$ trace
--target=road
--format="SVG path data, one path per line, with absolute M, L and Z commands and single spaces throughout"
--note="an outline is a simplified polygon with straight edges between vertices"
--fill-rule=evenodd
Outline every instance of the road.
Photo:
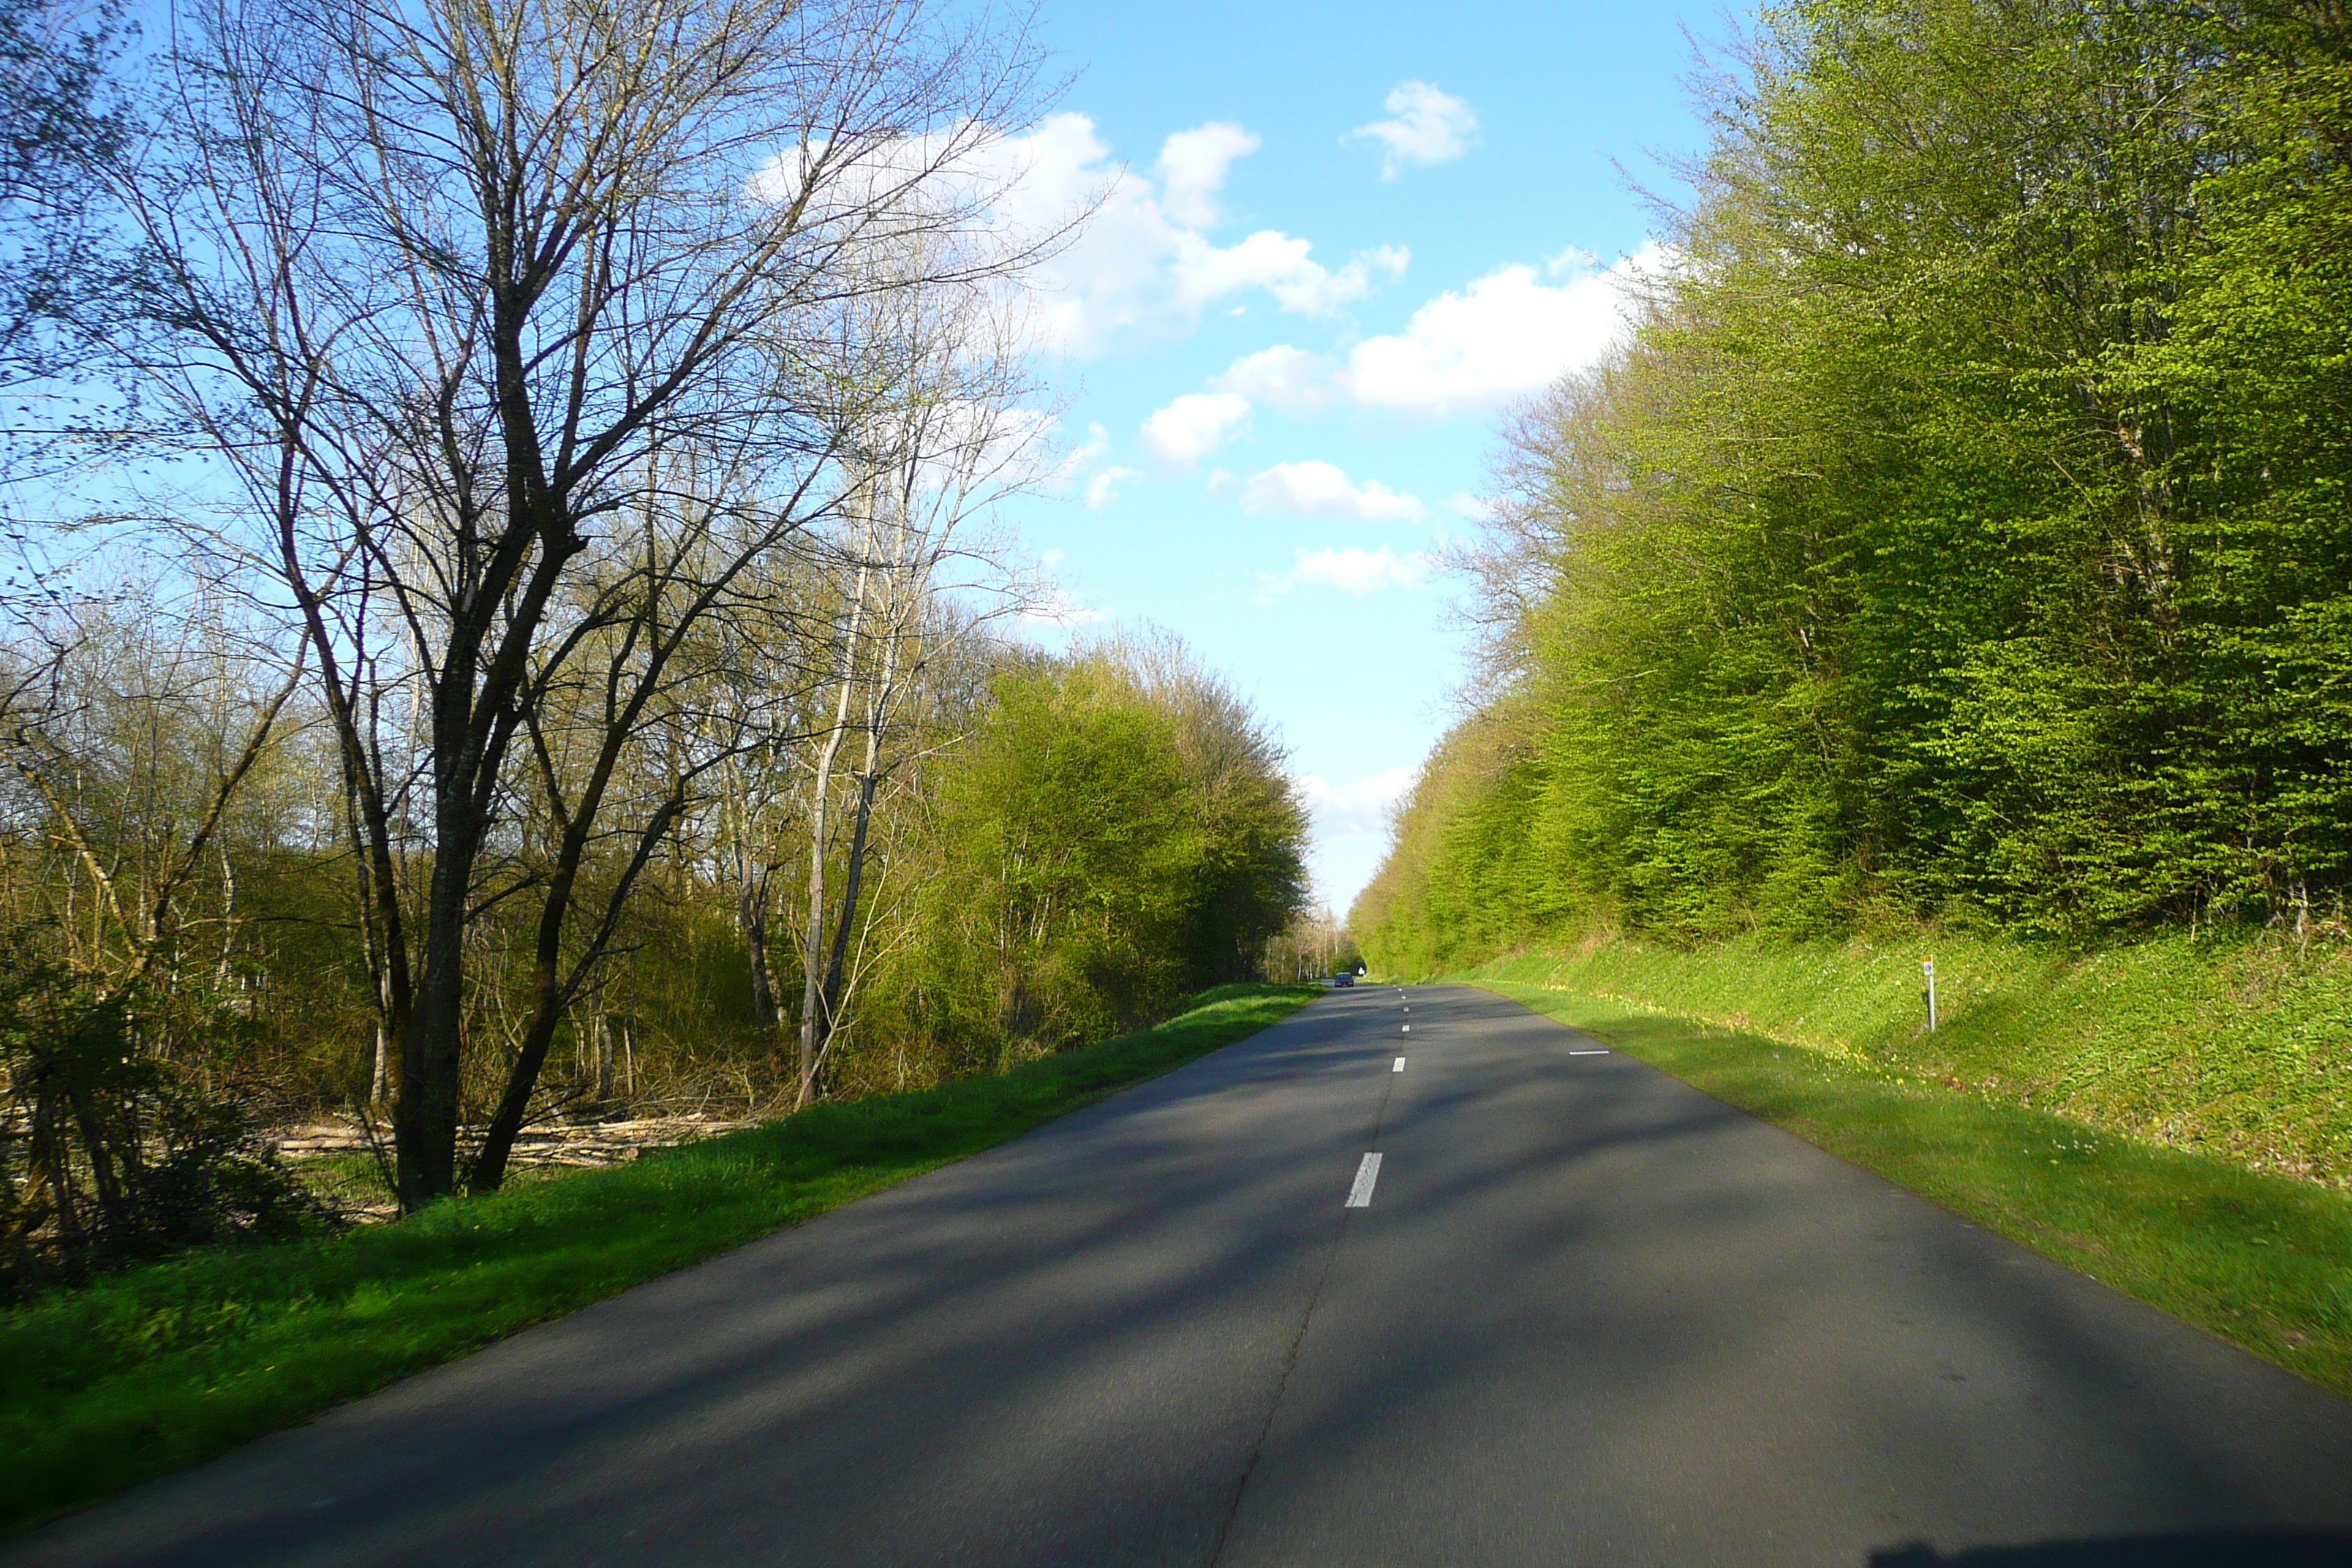
M 74 1565 L 1880 1565 L 2296 1564 L 2352 1563 L 2352 1405 L 2015 1246 L 1508 1001 L 1466 988 L 1336 992 L 1277 1027 L 985 1153 L 623 1296 L 16 1542 L 0 1563 Z

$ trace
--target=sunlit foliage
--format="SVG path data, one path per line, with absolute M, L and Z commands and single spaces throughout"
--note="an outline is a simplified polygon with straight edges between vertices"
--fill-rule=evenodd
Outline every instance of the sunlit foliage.
M 2352 21 L 2332 5 L 2142 5 L 2053 0 L 1822 0 L 1767 9 L 1748 57 L 1709 94 L 1714 137 L 1628 349 L 1526 411 L 1507 438 L 1505 506 L 1481 561 L 1501 693 L 1441 746 L 1354 926 L 1378 961 L 1403 969 L 1485 951 L 1603 910 L 1633 925 L 1683 935 L 1832 930 L 1874 907 L 2064 939 L 2150 924 L 2326 918 L 2351 873 L 2352 529 Z

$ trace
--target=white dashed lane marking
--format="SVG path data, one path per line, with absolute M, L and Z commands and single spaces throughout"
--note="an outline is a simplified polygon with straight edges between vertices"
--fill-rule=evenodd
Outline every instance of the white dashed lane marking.
M 1574 1056 L 1588 1056 L 1611 1054 L 1607 1049 L 1572 1049 L 1568 1054 Z
M 1405 1070 L 1406 1058 L 1402 1056 L 1395 1058 L 1392 1072 L 1401 1073 Z
M 1382 1157 L 1380 1152 L 1368 1152 L 1363 1155 L 1345 1205 L 1351 1208 L 1369 1207 L 1378 1177 Z

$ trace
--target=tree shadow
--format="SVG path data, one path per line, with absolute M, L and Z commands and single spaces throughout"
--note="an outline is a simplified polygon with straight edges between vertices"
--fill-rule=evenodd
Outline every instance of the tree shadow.
M 2344 1568 L 2352 1563 L 2352 1533 L 2329 1531 L 2221 1531 L 1968 1549 L 1947 1556 L 1923 1542 L 1873 1552 L 1869 1568 Z

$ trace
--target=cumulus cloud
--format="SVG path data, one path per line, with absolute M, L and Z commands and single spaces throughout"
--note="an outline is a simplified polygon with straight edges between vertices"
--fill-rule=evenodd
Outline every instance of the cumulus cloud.
M 1260 230 L 1226 247 L 1218 247 L 1195 234 L 1180 235 L 1170 266 L 1178 299 L 1194 307 L 1248 289 L 1265 289 L 1286 311 L 1322 316 L 1370 294 L 1380 276 L 1400 277 L 1409 264 L 1410 250 L 1401 246 L 1384 246 L 1359 254 L 1335 271 L 1310 258 L 1311 243 L 1272 230 Z
M 1467 103 L 1425 81 L 1410 79 L 1400 82 L 1382 101 L 1391 117 L 1358 128 L 1351 135 L 1379 142 L 1383 147 L 1383 179 L 1392 179 L 1408 164 L 1430 165 L 1461 158 L 1475 142 L 1478 129 L 1475 117 Z
M 1256 149 L 1259 139 L 1240 126 L 1218 121 L 1170 135 L 1161 147 L 1154 177 L 1120 166 L 1087 116 L 1067 112 L 1051 116 L 1026 136 L 1007 139 L 989 151 L 999 188 L 992 215 L 1009 235 L 1055 235 L 1082 213 L 1088 216 L 1066 246 L 1034 269 L 1027 311 L 1031 332 L 1040 345 L 1090 355 L 1132 337 L 1181 335 L 1192 330 L 1208 306 L 1262 292 L 1284 311 L 1327 316 L 1403 271 L 1410 254 L 1402 247 L 1380 247 L 1331 267 L 1313 257 L 1311 242 L 1272 229 L 1260 229 L 1225 246 L 1207 237 L 1220 216 L 1217 200 L 1233 163 Z
M 1089 510 L 1102 511 L 1117 500 L 1119 487 L 1128 481 L 1141 477 L 1139 470 L 1122 466 L 1113 466 L 1097 471 L 1089 478 L 1084 492 L 1085 504 Z
M 1545 274 L 1566 280 L 1550 284 L 1530 265 L 1507 266 L 1423 304 L 1401 332 L 1364 339 L 1341 360 L 1282 343 L 1243 357 L 1210 381 L 1211 387 L 1288 412 L 1307 414 L 1338 402 L 1435 416 L 1486 409 L 1546 387 L 1563 374 L 1596 363 L 1630 328 L 1629 286 L 1669 261 L 1662 247 L 1652 244 L 1604 268 L 1584 253 L 1570 251 L 1547 264 Z
M 1428 516 L 1427 505 L 1412 495 L 1397 492 L 1373 480 L 1358 485 L 1339 467 L 1325 461 L 1314 460 L 1297 463 L 1283 462 L 1252 476 L 1240 486 L 1242 510 L 1254 515 L 1289 513 L 1339 517 L 1371 522 L 1420 521 Z
M 1223 445 L 1246 419 L 1252 407 L 1247 398 L 1230 392 L 1182 395 L 1145 420 L 1140 431 L 1143 445 L 1163 462 L 1188 468 Z
M 1262 139 L 1235 123 L 1214 121 L 1166 137 L 1159 160 L 1163 204 L 1171 219 L 1187 227 L 1201 229 L 1214 227 L 1221 216 L 1216 200 L 1233 162 L 1259 151 Z
M 1398 802 L 1411 791 L 1418 774 L 1419 767 L 1410 764 L 1347 783 L 1333 784 L 1314 774 L 1299 775 L 1296 781 L 1318 829 L 1327 834 L 1353 834 L 1383 831 Z
M 1602 271 L 1587 268 L 1559 285 L 1539 281 L 1535 268 L 1517 264 L 1488 273 L 1460 292 L 1448 290 L 1417 309 L 1402 333 L 1367 339 L 1350 351 L 1345 373 L 1349 395 L 1360 405 L 1441 415 L 1465 408 L 1482 408 L 1539 390 L 1567 373 L 1597 363 L 1629 327 L 1626 285 L 1659 258 L 1653 245 Z
M 1326 357 L 1286 344 L 1260 351 L 1237 361 L 1213 381 L 1211 385 L 1288 412 L 1308 412 L 1329 404 L 1338 395 L 1334 363 Z
M 1400 553 L 1386 545 L 1372 551 L 1352 546 L 1296 551 L 1292 570 L 1280 574 L 1259 573 L 1257 592 L 1251 597 L 1254 604 L 1269 606 L 1280 596 L 1302 588 L 1325 588 L 1359 596 L 1393 587 L 1418 589 L 1427 578 L 1429 560 L 1420 552 Z
M 1370 552 L 1356 547 L 1328 548 L 1310 552 L 1297 552 L 1292 577 L 1297 584 L 1325 586 L 1353 595 L 1364 595 L 1391 586 L 1412 588 L 1422 585 L 1427 563 L 1420 554 L 1399 555 L 1387 545 Z

